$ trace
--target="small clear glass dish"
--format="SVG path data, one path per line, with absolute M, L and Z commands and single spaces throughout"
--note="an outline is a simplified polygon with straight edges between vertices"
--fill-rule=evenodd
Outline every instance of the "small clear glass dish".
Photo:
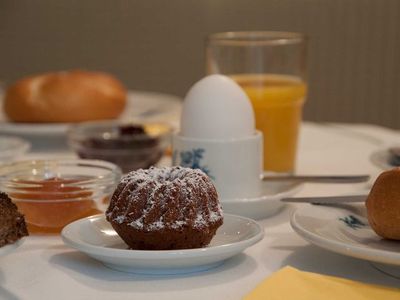
M 24 216 L 30 233 L 58 233 L 66 225 L 75 220 L 103 212 L 121 176 L 121 171 L 119 167 L 111 163 L 103 161 L 75 159 L 77 160 L 38 160 L 14 162 L 0 166 L 0 190 L 7 193 Z
M 102 122 L 91 122 L 81 123 L 70 127 L 68 131 L 68 142 L 70 146 L 77 154 L 80 158 L 93 159 L 100 159 L 114 163 L 120 167 L 124 173 L 142 168 L 148 168 L 156 164 L 164 154 L 169 144 L 172 130 L 170 125 L 164 123 L 104 121 Z

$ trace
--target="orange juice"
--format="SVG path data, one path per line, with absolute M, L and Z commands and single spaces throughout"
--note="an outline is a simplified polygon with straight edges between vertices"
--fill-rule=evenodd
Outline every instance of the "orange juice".
M 302 113 L 302 107 L 305 99 L 306 91 L 306 85 L 303 81 L 296 77 L 282 75 L 268 74 L 239 74 L 231 77 L 242 87 L 249 97 L 253 105 L 256 121 L 256 128 L 263 132 L 264 138 L 264 170 L 266 171 L 290 173 L 294 171 L 295 167 L 297 140 Z

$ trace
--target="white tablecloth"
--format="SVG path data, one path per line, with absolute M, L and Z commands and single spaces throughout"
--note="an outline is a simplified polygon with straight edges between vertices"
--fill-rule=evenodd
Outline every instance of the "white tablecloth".
M 265 229 L 265 238 L 241 254 L 225 262 L 222 266 L 205 272 L 171 276 L 145 276 L 129 274 L 111 270 L 95 260 L 65 246 L 58 236 L 30 236 L 15 252 L 0 258 L 0 299 L 175 299 L 240 299 L 249 292 L 261 281 L 275 271 L 287 265 L 304 270 L 343 277 L 371 283 L 400 287 L 400 280 L 388 276 L 376 270 L 369 262 L 333 253 L 310 244 L 294 233 L 288 222 L 295 205 L 288 205 L 277 215 L 259 222 Z M 372 153 L 391 144 L 400 143 L 400 133 L 389 129 L 367 125 L 323 124 L 305 123 L 302 129 L 297 173 L 310 174 L 357 174 L 366 173 L 376 176 L 381 170 L 370 162 L 370 157 Z M 368 184 L 335 185 L 317 184 L 306 184 L 298 196 L 342 194 L 348 192 L 355 192 L 367 188 Z M 53 156 L 73 156 L 68 152 L 51 154 Z M 31 153 L 27 157 L 43 157 L 42 153 Z

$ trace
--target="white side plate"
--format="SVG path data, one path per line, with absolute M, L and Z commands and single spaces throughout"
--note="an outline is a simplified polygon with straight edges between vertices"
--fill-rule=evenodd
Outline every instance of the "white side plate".
M 119 119 L 122 120 L 138 119 L 150 121 L 163 121 L 178 120 L 181 106 L 181 100 L 179 97 L 171 95 L 158 93 L 137 91 L 129 91 L 127 104 L 124 111 L 121 115 Z M 58 123 L 50 124 L 46 123 L 42 124 L 38 123 L 16 123 L 8 122 L 4 113 L 0 109 L 0 133 L 27 136 L 63 136 L 67 131 L 69 124 L 63 123 Z M 2 102 L 1 95 L 0 96 L 0 107 Z
M 204 270 L 220 265 L 225 260 L 235 255 L 240 253 L 263 238 L 263 230 L 258 223 L 249 219 L 233 215 L 225 214 L 224 219 L 224 223 L 218 230 L 208 247 L 183 250 L 164 250 L 160 251 L 152 250 L 129 250 L 126 245 L 106 220 L 103 214 L 86 218 L 76 221 L 66 226 L 62 231 L 61 235 L 65 244 L 82 252 L 93 258 L 98 260 L 108 267 L 119 271 L 143 274 L 174 274 L 194 272 Z
M 307 205 L 295 211 L 291 219 L 291 225 L 296 232 L 305 239 L 312 243 L 325 249 L 345 255 L 376 262 L 400 266 L 400 241 L 395 241 L 385 240 L 380 237 L 371 229 L 365 216 L 365 208 L 362 207 L 356 210 L 341 208 Z
M 4 136 L 0 136 L 0 163 L 3 162 L 9 162 L 18 157 L 23 155 L 24 154 L 29 150 L 31 146 L 29 142 L 23 139 L 15 137 Z

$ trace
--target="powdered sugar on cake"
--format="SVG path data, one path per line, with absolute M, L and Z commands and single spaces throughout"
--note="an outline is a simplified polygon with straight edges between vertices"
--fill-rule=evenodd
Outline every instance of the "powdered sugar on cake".
M 201 230 L 206 229 L 209 224 L 213 224 L 222 220 L 223 216 L 220 204 L 219 204 L 215 188 L 208 177 L 200 170 L 196 170 L 180 167 L 167 167 L 159 168 L 141 169 L 130 173 L 123 177 L 113 196 L 111 204 L 106 213 L 107 219 L 120 224 L 125 223 L 136 229 L 148 231 L 157 231 L 166 228 L 178 230 L 187 227 Z M 111 205 L 118 202 L 123 203 L 123 207 L 120 205 Z M 119 201 L 120 198 L 124 200 Z

